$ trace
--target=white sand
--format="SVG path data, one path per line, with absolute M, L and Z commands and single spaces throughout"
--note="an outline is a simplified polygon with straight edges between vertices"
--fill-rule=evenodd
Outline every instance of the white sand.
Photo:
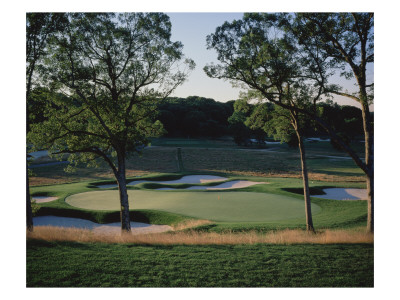
M 218 190 L 231 189 L 235 189 L 242 188 L 258 184 L 268 184 L 265 182 L 256 182 L 240 180 L 235 180 L 237 181 L 231 181 L 227 182 L 214 186 L 194 186 L 186 188 L 188 190 Z M 179 189 L 171 188 L 160 188 L 156 190 L 177 190 Z
M 325 195 L 314 195 L 314 197 L 322 198 L 326 199 L 335 200 L 366 200 L 367 198 L 367 190 L 365 189 L 340 188 L 329 188 L 322 190 L 327 194 Z
M 178 184 L 182 183 L 189 184 L 200 184 L 204 183 L 215 182 L 224 181 L 228 179 L 228 178 L 218 176 L 206 175 L 188 175 L 176 180 L 164 181 L 148 181 L 146 182 L 151 182 L 165 184 Z M 132 182 L 129 184 L 133 184 L 137 182 Z
M 106 184 L 102 185 L 98 185 L 95 187 L 100 188 L 111 188 L 118 187 L 118 185 L 116 184 Z
M 270 145 L 283 144 L 279 141 L 273 141 L 275 142 L 268 141 L 264 141 L 264 143 L 268 145 L 269 143 Z M 259 141 L 255 139 L 250 139 L 251 142 L 256 143 Z
M 38 151 L 29 153 L 33 158 L 34 159 L 35 159 L 42 157 L 50 155 L 48 154 L 50 153 L 46 150 L 40 150 L 42 151 Z
M 307 138 L 304 140 L 309 141 L 324 142 L 328 142 L 330 141 L 329 137 L 328 139 L 314 138 Z
M 139 181 L 134 181 L 127 183 L 127 185 L 132 186 L 142 183 L 151 182 L 155 182 L 159 183 L 156 181 L 151 181 L 141 180 L 137 180 Z
M 133 181 L 126 184 L 130 186 L 131 186 L 147 182 L 165 184 L 177 184 L 181 183 L 192 184 L 198 184 L 212 182 L 224 181 L 228 179 L 227 178 L 218 176 L 206 175 L 188 175 L 176 180 L 162 181 L 155 181 L 143 180 Z M 101 188 L 112 188 L 117 187 L 117 184 L 106 184 L 104 185 L 99 185 L 96 187 Z
M 58 197 L 41 196 L 35 196 L 31 198 L 33 199 L 31 200 L 35 200 L 37 204 L 38 203 L 41 203 L 50 202 L 58 199 Z
M 51 216 L 42 216 L 33 218 L 34 226 L 48 226 L 63 227 L 72 228 L 70 227 L 85 229 L 93 230 L 94 233 L 101 234 L 116 234 L 121 232 L 121 226 L 120 222 L 111 223 L 105 224 L 100 224 L 87 220 L 76 218 L 63 217 Z M 137 222 L 130 222 L 131 226 L 131 230 L 132 234 L 138 234 L 155 233 L 164 232 L 168 231 L 173 230 L 171 226 L 165 225 L 155 225 Z

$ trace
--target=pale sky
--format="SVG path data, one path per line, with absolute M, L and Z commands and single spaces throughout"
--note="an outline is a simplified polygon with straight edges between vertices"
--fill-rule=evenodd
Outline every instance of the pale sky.
M 186 56 L 194 60 L 196 64 L 196 68 L 185 83 L 176 89 L 173 95 L 178 97 L 199 96 L 211 98 L 217 101 L 224 102 L 231 100 L 235 100 L 238 98 L 240 89 L 232 87 L 231 83 L 223 80 L 209 78 L 203 70 L 204 66 L 212 62 L 218 64 L 217 55 L 214 50 L 207 50 L 206 45 L 206 36 L 215 32 L 215 29 L 226 21 L 232 22 L 235 19 L 241 19 L 244 13 L 215 13 L 167 13 L 170 17 L 172 28 L 172 41 L 178 41 L 182 42 L 184 46 L 183 51 Z M 350 91 L 357 91 L 354 85 L 355 81 L 350 81 L 336 76 L 333 83 L 337 83 Z M 335 99 L 339 104 L 356 105 L 355 101 L 344 97 L 336 96 Z M 368 78 L 372 78 L 374 74 L 373 67 L 371 63 L 368 70 Z
M 215 32 L 215 29 L 226 21 L 231 21 L 242 18 L 243 13 L 168 13 L 172 24 L 172 34 L 171 39 L 174 41 L 181 41 L 184 46 L 183 51 L 186 56 L 194 60 L 196 64 L 196 68 L 191 74 L 188 80 L 181 86 L 176 89 L 174 96 L 182 97 L 193 96 L 199 96 L 211 98 L 217 101 L 224 102 L 238 99 L 239 89 L 233 88 L 229 82 L 217 79 L 213 79 L 208 77 L 203 70 L 203 67 L 211 62 L 218 63 L 216 51 L 212 50 L 207 50 L 206 45 L 206 36 Z

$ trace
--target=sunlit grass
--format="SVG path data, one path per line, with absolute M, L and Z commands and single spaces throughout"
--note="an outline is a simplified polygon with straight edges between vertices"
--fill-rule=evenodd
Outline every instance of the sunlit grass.
M 137 235 L 124 233 L 118 234 L 105 234 L 95 233 L 90 230 L 71 228 L 66 228 L 47 226 L 36 226 L 33 232 L 27 232 L 27 239 L 33 239 L 51 241 L 63 241 L 93 243 L 126 243 L 150 245 L 217 245 L 256 244 L 346 244 L 373 243 L 374 236 L 363 229 L 343 230 L 324 230 L 318 231 L 314 234 L 301 230 L 291 230 L 287 229 L 278 231 L 273 231 L 262 234 L 254 231 L 242 233 L 237 233 L 227 232 L 223 233 L 207 232 L 199 232 L 190 230 L 164 233 L 139 234 Z M 188 224 L 189 226 L 194 224 Z

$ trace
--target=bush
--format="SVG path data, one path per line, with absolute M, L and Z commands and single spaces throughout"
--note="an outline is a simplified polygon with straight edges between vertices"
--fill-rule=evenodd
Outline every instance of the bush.
M 40 208 L 40 207 L 36 202 L 36 200 L 33 200 L 31 197 L 31 203 L 32 215 L 35 216 L 36 216 L 36 215 L 38 212 Z

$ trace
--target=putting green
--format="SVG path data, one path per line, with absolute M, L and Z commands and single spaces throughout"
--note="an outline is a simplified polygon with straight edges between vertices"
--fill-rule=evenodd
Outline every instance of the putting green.
M 266 222 L 305 217 L 303 200 L 281 195 L 249 192 L 168 192 L 150 191 L 128 190 L 130 209 L 149 209 L 165 211 L 203 219 L 224 222 Z M 93 210 L 120 210 L 119 195 L 117 190 L 111 191 L 100 191 L 80 193 L 67 197 L 66 202 L 72 206 Z M 318 213 L 321 209 L 318 205 L 312 204 L 312 210 L 313 214 Z

